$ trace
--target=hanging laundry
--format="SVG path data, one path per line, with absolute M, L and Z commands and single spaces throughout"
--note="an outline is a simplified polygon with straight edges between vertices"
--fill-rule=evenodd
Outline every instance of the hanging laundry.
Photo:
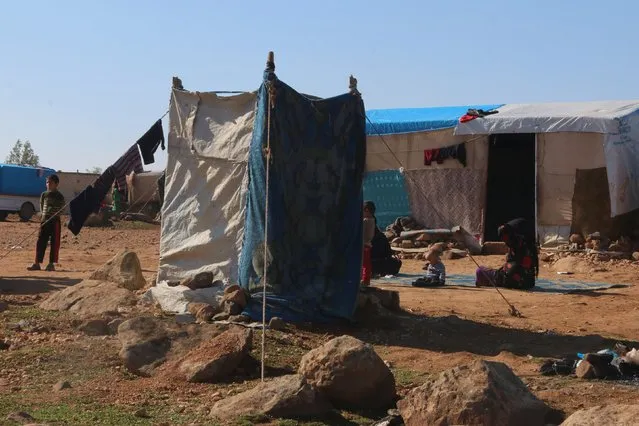
M 136 142 L 140 149 L 144 164 L 146 165 L 154 163 L 154 154 L 159 146 L 161 145 L 162 150 L 165 150 L 165 139 L 161 120 L 159 120 Z
M 127 187 L 126 176 L 132 172 L 140 173 L 144 171 L 140 155 L 137 144 L 133 144 L 126 153 L 119 158 L 112 166 L 115 174 L 117 184 L 120 192 L 125 196 L 127 192 Z
M 460 119 L 460 123 L 465 123 L 473 120 L 477 118 L 481 118 L 486 116 L 491 115 L 498 113 L 498 112 L 499 111 L 495 110 L 486 111 L 482 109 L 468 109 L 467 113 L 463 115 Z
M 457 159 L 465 168 L 467 165 L 467 159 L 466 152 L 465 143 L 443 148 L 424 150 L 424 165 L 430 166 L 434 160 L 436 163 L 441 164 L 447 159 Z
M 115 179 L 115 175 L 113 167 L 109 167 L 99 176 L 95 182 L 79 194 L 69 203 L 70 217 L 68 228 L 74 235 L 78 235 L 86 220 L 92 213 L 98 213 L 102 202 L 113 183 Z

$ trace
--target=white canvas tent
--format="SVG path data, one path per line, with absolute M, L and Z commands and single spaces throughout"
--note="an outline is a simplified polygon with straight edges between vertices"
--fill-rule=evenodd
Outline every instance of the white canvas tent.
M 418 110 L 410 110 L 406 121 L 401 116 L 402 110 L 386 110 L 368 111 L 373 125 L 369 130 L 369 149 L 366 166 L 369 172 L 396 169 L 400 166 L 388 149 L 392 150 L 406 170 L 406 184 L 412 216 L 429 227 L 449 227 L 454 224 L 463 226 L 476 235 L 485 235 L 486 228 L 487 195 L 491 146 L 505 135 L 529 135 L 534 144 L 532 154 L 536 176 L 530 183 L 534 186 L 535 218 L 542 241 L 568 237 L 576 215 L 573 209 L 577 171 L 605 169 L 610 201 L 609 216 L 615 217 L 639 209 L 639 101 L 598 102 L 503 105 L 497 108 L 498 113 L 460 124 L 458 120 L 468 107 L 447 108 L 444 119 L 435 107 L 426 109 L 421 118 Z M 467 157 L 466 167 L 454 159 L 447 159 L 441 164 L 425 165 L 422 156 L 423 150 L 447 147 L 465 142 Z

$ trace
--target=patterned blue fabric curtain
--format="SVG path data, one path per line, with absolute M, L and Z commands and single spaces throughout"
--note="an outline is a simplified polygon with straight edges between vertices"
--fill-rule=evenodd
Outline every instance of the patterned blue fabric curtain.
M 249 159 L 249 186 L 244 241 L 240 259 L 240 284 L 255 295 L 246 312 L 255 319 L 261 319 L 261 300 L 262 280 L 266 269 L 268 297 L 267 317 L 279 316 L 289 321 L 324 321 L 336 318 L 350 318 L 354 310 L 359 289 L 362 248 L 362 186 L 366 154 L 365 116 L 364 105 L 359 96 L 347 94 L 327 99 L 312 99 L 300 94 L 267 72 L 258 93 L 256 117 Z M 267 111 L 269 99 L 269 83 L 275 86 L 270 130 L 271 158 L 269 189 L 269 216 L 265 224 L 266 180 L 265 149 L 267 145 Z M 268 226 L 267 262 L 264 268 L 264 226 Z
M 376 210 L 377 225 L 383 232 L 388 225 L 393 223 L 398 217 L 411 216 L 412 212 L 404 175 L 397 170 L 383 170 L 379 171 L 368 172 L 365 177 L 363 185 L 364 199 L 375 202 Z

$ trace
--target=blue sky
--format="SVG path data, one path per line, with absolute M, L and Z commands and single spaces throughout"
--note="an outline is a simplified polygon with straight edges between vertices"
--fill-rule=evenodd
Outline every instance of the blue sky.
M 347 91 L 349 73 L 357 77 L 367 108 L 382 108 L 522 102 L 639 99 L 636 20 L 639 15 L 639 1 L 549 0 L 418 1 L 328 0 L 320 1 L 170 1 L 159 0 L 27 1 L 3 2 L 0 23 L 0 160 L 4 159 L 17 138 L 30 140 L 45 166 L 67 171 L 109 166 L 167 109 L 172 75 L 181 77 L 187 90 L 254 90 L 259 86 L 267 52 L 275 50 L 278 77 L 300 91 L 321 96 L 331 96 Z M 150 169 L 162 169 L 167 158 L 162 153 Z

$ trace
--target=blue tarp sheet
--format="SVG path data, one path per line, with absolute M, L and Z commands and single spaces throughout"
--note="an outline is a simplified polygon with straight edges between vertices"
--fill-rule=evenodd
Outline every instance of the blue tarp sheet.
M 272 155 L 269 186 L 269 216 L 265 224 L 266 172 L 264 150 L 267 143 L 268 88 L 265 82 L 258 91 L 257 109 L 248 167 L 249 181 L 244 241 L 240 259 L 239 274 L 240 284 L 255 295 L 245 312 L 255 319 L 261 319 L 261 297 L 264 269 L 267 275 L 267 318 L 278 316 L 286 320 L 320 322 L 352 318 L 359 290 L 362 247 L 362 186 L 366 154 L 365 115 L 363 100 L 350 94 L 322 100 L 310 100 L 275 78 L 276 96 L 271 113 L 270 143 Z M 264 268 L 264 228 L 268 226 L 267 267 Z M 265 78 L 274 78 L 271 73 Z
M 496 109 L 504 105 L 502 104 L 488 104 L 486 105 L 452 106 L 448 107 L 414 108 L 390 109 L 385 109 L 371 110 L 367 111 L 366 133 L 371 136 L 408 133 L 437 130 L 456 126 L 460 117 L 464 115 L 469 109 L 482 109 L 486 111 Z
M 408 193 L 405 184 L 405 177 L 397 170 L 383 170 L 381 171 L 368 172 L 365 177 L 363 186 L 364 200 L 369 200 L 374 202 L 376 206 L 376 215 L 378 227 L 384 230 L 387 226 L 395 221 L 398 217 L 407 216 L 411 216 L 411 211 Z

